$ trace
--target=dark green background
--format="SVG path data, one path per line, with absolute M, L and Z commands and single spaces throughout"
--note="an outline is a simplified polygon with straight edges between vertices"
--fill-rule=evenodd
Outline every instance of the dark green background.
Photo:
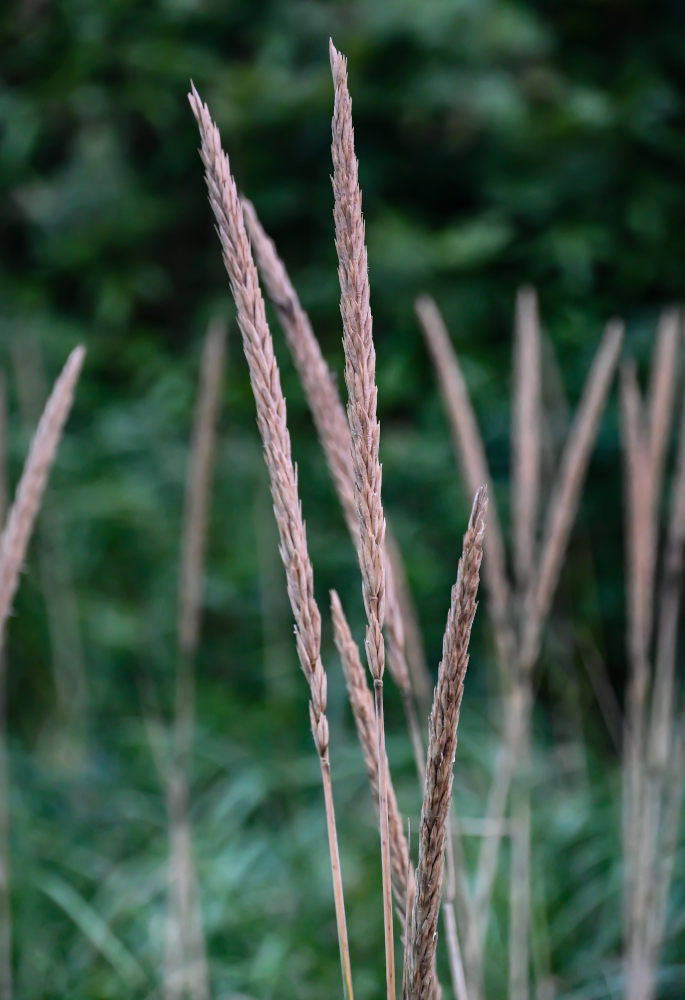
M 564 392 L 574 404 L 606 319 L 617 314 L 627 319 L 626 353 L 646 362 L 660 308 L 681 299 L 685 238 L 685 7 L 681 2 L 445 0 L 341 3 L 94 0 L 6 0 L 0 13 L 0 347 L 9 385 L 12 483 L 26 450 L 11 358 L 42 352 L 50 380 L 76 342 L 88 345 L 86 368 L 49 492 L 47 524 L 27 563 L 8 642 L 17 994 L 25 998 L 150 996 L 161 974 L 166 816 L 141 721 L 141 689 L 171 701 L 179 537 L 187 448 L 201 337 L 213 313 L 232 317 L 208 562 L 204 635 L 198 666 L 198 727 L 192 816 L 217 998 L 241 989 L 258 997 L 339 995 L 338 971 L 317 766 L 308 732 L 305 685 L 298 671 L 248 381 L 203 184 L 196 130 L 185 97 L 191 76 L 222 130 L 235 175 L 279 246 L 333 369 L 342 372 L 331 196 L 329 34 L 348 57 L 366 219 L 376 340 L 386 509 L 404 550 L 434 669 L 469 502 L 460 484 L 435 381 L 413 312 L 414 296 L 428 290 L 443 308 L 475 400 L 505 521 L 508 507 L 510 353 L 516 287 L 535 284 L 551 349 L 545 375 L 552 455 L 564 439 Z M 558 977 L 559 996 L 617 997 L 620 942 L 619 821 L 614 748 L 601 722 L 581 662 L 581 649 L 595 643 L 620 694 L 624 678 L 621 473 L 615 395 L 604 419 L 540 670 L 538 835 L 536 839 L 536 962 Z M 380 996 L 382 965 L 376 834 L 326 621 L 333 757 L 358 997 Z M 336 585 L 361 636 L 361 601 L 353 557 L 290 359 L 274 325 L 320 603 Z M 481 814 L 500 717 L 488 695 L 491 646 L 483 613 L 475 630 L 456 788 L 466 815 Z M 88 693 L 76 713 L 56 708 L 51 637 L 38 551 L 58 565 L 58 590 L 70 579 L 79 615 L 76 629 L 62 623 L 72 654 L 82 643 Z M 390 695 L 390 747 L 404 809 L 415 818 L 419 805 L 398 704 Z M 507 885 L 504 869 L 496 905 L 489 976 L 496 996 L 505 979 Z M 670 961 L 682 954 L 682 890 L 676 890 Z M 683 967 L 665 964 L 663 996 L 682 995 Z M 106 922 L 115 942 L 109 950 L 93 942 L 98 919 Z

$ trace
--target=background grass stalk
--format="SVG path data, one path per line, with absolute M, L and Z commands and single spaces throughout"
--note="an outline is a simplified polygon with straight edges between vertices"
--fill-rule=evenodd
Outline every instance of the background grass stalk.
M 57 725 L 54 735 L 64 761 L 73 763 L 83 751 L 83 739 L 88 710 L 88 683 L 79 614 L 70 564 L 69 550 L 65 536 L 63 511 L 51 503 L 49 497 L 42 506 L 36 521 L 36 544 L 41 586 L 44 599 L 50 640 L 52 676 L 57 697 Z M 10 340 L 10 354 L 22 421 L 27 431 L 37 423 L 48 395 L 45 361 L 39 342 L 30 331 L 22 331 Z
M 591 452 L 616 365 L 622 339 L 622 324 L 609 323 L 587 377 L 583 393 L 563 450 L 546 511 L 538 558 L 528 573 L 528 584 L 519 597 L 506 578 L 504 547 L 495 507 L 491 514 L 484 570 L 491 619 L 495 636 L 502 692 L 512 694 L 504 702 L 504 731 L 495 774 L 488 800 L 486 819 L 497 826 L 506 812 L 511 787 L 518 770 L 517 797 L 520 827 L 530 830 L 526 819 L 531 807 L 525 803 L 530 749 L 533 695 L 532 672 L 538 657 L 543 628 L 552 603 Z M 472 488 L 479 474 L 490 479 L 485 450 L 461 370 L 444 322 L 434 302 L 424 295 L 415 305 L 437 373 L 453 434 L 456 453 L 466 484 Z M 517 529 L 527 553 L 516 558 L 527 566 L 534 545 L 535 501 L 539 455 L 534 458 L 526 449 L 540 449 L 540 435 L 529 433 L 537 396 L 535 386 L 523 390 L 519 385 L 514 435 L 527 436 L 526 443 L 514 443 L 513 450 L 520 468 L 517 487 L 522 493 L 514 505 L 524 526 Z M 487 924 L 501 843 L 501 833 L 481 843 L 475 879 L 473 915 L 467 925 L 466 950 L 467 981 L 475 999 L 481 994 Z M 530 299 L 520 299 L 517 323 L 518 354 L 525 354 L 535 369 L 539 346 Z M 519 886 L 515 900 L 530 899 L 530 891 Z
M 668 870 L 669 860 L 662 858 L 664 818 L 673 789 L 667 787 L 668 758 L 675 717 L 683 709 L 676 708 L 672 684 L 677 626 L 671 624 L 673 601 L 678 605 L 683 556 L 676 551 L 685 534 L 685 503 L 677 494 L 685 482 L 680 447 L 674 479 L 671 515 L 667 529 L 657 619 L 661 627 L 652 643 L 652 623 L 655 616 L 654 585 L 658 554 L 659 512 L 678 366 L 679 314 L 671 310 L 663 314 L 655 342 L 646 401 L 642 400 L 634 366 L 626 363 L 622 372 L 622 421 L 625 467 L 626 546 L 628 553 L 628 621 L 627 644 L 630 669 L 628 686 L 624 770 L 624 856 L 625 878 L 626 995 L 630 1000 L 654 996 L 657 958 L 661 946 L 653 933 L 660 919 L 653 909 L 657 904 L 659 871 Z M 656 668 L 652 668 L 652 647 L 656 647 Z
M 474 494 L 482 484 L 487 484 L 489 491 L 488 535 L 483 568 L 484 583 L 488 594 L 488 611 L 493 627 L 496 642 L 502 689 L 507 690 L 509 680 L 505 665 L 510 663 L 514 645 L 514 639 L 509 618 L 509 587 L 506 576 L 506 561 L 502 529 L 483 442 L 463 374 L 442 316 L 434 300 L 428 296 L 422 296 L 415 301 L 415 308 L 433 363 L 454 443 L 455 451 L 464 482 L 470 494 Z
M 71 408 L 75 387 L 85 358 L 85 349 L 80 346 L 72 351 L 54 385 L 36 429 L 15 495 L 13 503 L 6 516 L 0 542 L 0 833 L 0 971 L 3 996 L 9 998 L 12 994 L 10 885 L 8 786 L 6 752 L 6 695 L 5 628 L 28 544 L 67 417 Z M 6 474 L 6 432 L 4 387 L 3 383 L 0 441 L 2 459 L 0 470 L 0 500 L 5 508 L 7 495 Z
M 512 428 L 512 462 L 513 524 L 512 528 L 516 582 L 522 593 L 528 587 L 534 564 L 539 497 L 541 413 L 540 408 L 540 340 L 539 319 L 536 292 L 530 288 L 520 289 L 516 300 L 514 362 L 514 394 Z
M 0 651 L 3 644 L 5 627 L 17 585 L 28 543 L 41 502 L 65 422 L 71 408 L 75 386 L 79 376 L 86 351 L 80 346 L 71 352 L 50 394 L 35 432 L 19 483 L 0 540 Z
M 207 531 L 216 445 L 217 422 L 224 373 L 227 329 L 223 321 L 215 319 L 210 324 L 204 339 L 187 476 L 182 531 L 177 624 L 177 661 L 171 755 L 162 758 L 161 780 L 164 788 L 169 830 L 169 901 L 164 993 L 168 1000 L 187 994 L 192 1000 L 207 1000 L 210 991 L 206 944 L 203 929 L 189 813 L 190 775 L 195 708 L 195 661 L 199 642 Z
M 9 840 L 10 826 L 7 739 L 7 699 L 6 652 L 0 649 L 0 1000 L 12 1000 L 13 992 L 12 959 L 12 926 Z M 7 454 L 8 432 L 6 384 L 4 376 L 0 373 L 0 523 L 4 523 L 7 514 L 8 498 L 8 475 Z

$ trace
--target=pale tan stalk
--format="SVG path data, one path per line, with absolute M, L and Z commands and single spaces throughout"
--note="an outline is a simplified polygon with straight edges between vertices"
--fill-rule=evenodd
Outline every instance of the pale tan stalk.
M 623 367 L 621 385 L 622 421 L 627 487 L 626 531 L 628 560 L 628 652 L 630 669 L 627 692 L 624 780 L 624 822 L 625 908 L 629 995 L 636 997 L 635 990 L 646 974 L 642 944 L 648 887 L 648 856 L 647 831 L 643 816 L 646 805 L 645 734 L 647 703 L 650 674 L 649 651 L 649 625 L 652 599 L 651 586 L 655 554 L 654 484 L 651 478 L 651 462 L 649 440 L 642 423 L 641 400 L 633 364 Z
M 61 745 L 68 755 L 78 756 L 79 732 L 83 726 L 87 704 L 87 676 L 77 601 L 70 568 L 69 554 L 61 509 L 53 505 L 47 497 L 36 520 L 36 557 L 46 611 L 50 645 L 52 671 L 60 717 Z M 34 427 L 40 416 L 49 393 L 43 353 L 39 340 L 27 331 L 22 331 L 9 340 L 10 354 L 22 420 L 27 431 Z
M 314 597 L 313 572 L 309 557 L 286 418 L 286 408 L 256 270 L 244 225 L 241 208 L 227 155 L 222 151 L 219 132 L 194 88 L 188 97 L 202 136 L 201 155 L 205 168 L 210 202 L 215 216 L 225 264 L 237 309 L 238 321 L 256 403 L 258 425 L 262 439 L 279 533 L 281 555 L 285 568 L 288 593 L 295 621 L 298 657 L 310 689 L 310 722 L 321 766 L 344 989 L 350 1000 L 353 994 L 348 942 L 329 766 L 329 733 L 326 712 L 326 675 L 320 658 L 320 613 Z
M 531 844 L 531 807 L 527 773 L 525 774 L 519 796 L 515 787 L 513 809 L 515 816 L 511 855 L 509 963 L 509 1000 L 528 1000 L 530 993 L 529 971 L 530 949 L 530 913 L 531 909 L 530 888 Z M 526 747 L 531 743 L 527 739 Z
M 651 907 L 648 912 L 645 936 L 646 965 L 651 973 L 649 982 L 643 996 L 643 1000 L 652 1000 L 656 989 L 656 973 L 664 943 L 668 908 L 668 900 L 678 847 L 678 836 L 680 828 L 685 787 L 685 720 L 681 703 L 679 717 L 676 723 L 671 758 L 668 763 L 666 771 L 667 793 L 664 800 L 660 831 L 659 850 L 656 857 L 653 878 Z
M 560 465 L 547 507 L 540 551 L 540 564 L 536 575 L 523 644 L 522 667 L 530 671 L 537 658 L 541 634 L 556 588 L 562 563 L 577 510 L 582 486 L 602 414 L 613 378 L 623 338 L 623 325 L 617 321 L 611 321 L 608 326 L 593 361 L 563 452 Z
M 455 1000 L 468 1000 L 469 995 L 461 949 L 459 942 L 458 930 L 454 906 L 454 901 L 446 900 L 442 907 L 448 956 L 452 986 L 455 994 Z
M 539 320 L 536 293 L 531 289 L 522 289 L 517 295 L 514 355 L 514 399 L 512 429 L 513 548 L 515 577 L 520 595 L 517 604 L 524 616 L 535 565 L 541 446 L 540 433 L 542 424 L 541 403 L 541 354 Z M 530 714 L 524 719 L 522 748 L 525 759 L 519 760 L 520 780 L 514 791 L 513 811 L 516 816 L 515 827 L 517 832 L 512 840 L 509 957 L 509 1000 L 528 1000 L 529 992 L 530 867 L 531 855 L 531 810 L 529 784 Z M 528 681 L 519 676 L 515 682 L 523 688 L 519 696 L 524 704 L 532 699 L 532 692 L 527 692 Z
M 349 425 L 335 379 L 324 358 L 308 317 L 273 242 L 264 230 L 252 204 L 244 197 L 242 201 L 245 223 L 266 292 L 276 310 L 304 390 L 351 538 L 358 553 L 360 544 L 360 531 L 354 492 L 354 473 Z M 388 644 L 387 654 L 388 668 L 401 693 L 418 771 L 422 773 L 424 755 L 412 695 L 412 686 L 417 691 L 431 690 L 426 665 L 416 658 L 410 661 L 413 669 L 411 679 L 405 656 L 404 617 L 411 627 L 415 621 L 398 545 L 387 528 L 385 542 L 386 604 L 385 630 Z
M 644 701 L 648 677 L 649 628 L 647 607 L 651 605 L 651 587 L 654 541 L 651 514 L 653 506 L 653 485 L 650 478 L 651 468 L 649 442 L 643 431 L 640 398 L 634 364 L 627 363 L 622 370 L 621 389 L 622 422 L 627 484 L 627 528 L 629 613 L 628 618 L 629 636 L 628 647 L 634 674 L 633 683 L 639 683 L 641 690 L 640 701 Z
M 457 743 L 457 729 L 465 674 L 468 664 L 468 647 L 471 629 L 476 609 L 476 599 L 483 548 L 487 500 L 485 487 L 481 487 L 476 494 L 459 564 L 457 580 L 453 588 L 443 643 L 443 652 L 430 720 L 425 789 L 420 822 L 418 862 L 416 872 L 416 891 L 409 932 L 408 946 L 409 950 L 407 1000 L 422 1000 L 429 995 L 432 981 L 432 964 L 437 941 L 437 925 L 443 874 L 446 826 L 452 791 L 453 767 Z
M 637 585 L 632 580 L 635 558 L 630 562 L 632 588 L 645 603 L 642 608 L 630 607 L 645 632 L 632 642 L 627 747 L 627 853 L 629 904 L 627 911 L 629 996 L 650 998 L 654 994 L 659 955 L 662 947 L 663 917 L 657 907 L 666 906 L 670 879 L 668 852 L 673 849 L 667 833 L 674 795 L 683 794 L 673 787 L 673 774 L 669 775 L 670 758 L 677 750 L 672 744 L 672 735 L 677 714 L 674 681 L 679 606 L 685 548 L 685 409 L 683 415 L 663 559 L 656 640 L 656 660 L 650 706 L 647 699 L 652 674 L 649 657 L 660 500 L 678 367 L 679 316 L 673 312 L 664 314 L 656 341 L 643 424 L 631 412 L 632 434 L 626 434 L 628 448 L 637 451 L 642 467 L 636 469 L 628 449 L 628 507 L 631 550 L 642 541 Z M 641 410 L 633 372 L 628 387 L 633 410 Z M 667 873 L 666 897 L 661 899 L 660 880 Z M 642 472 L 648 486 L 633 481 Z
M 483 839 L 479 852 L 473 893 L 472 914 L 468 929 L 466 944 L 466 957 L 469 985 L 475 996 L 480 996 L 482 991 L 483 962 L 490 908 L 493 893 L 502 838 L 511 832 L 504 821 L 511 788 L 525 744 L 525 729 L 530 711 L 528 700 L 532 695 L 531 685 L 522 683 L 523 679 L 520 675 L 505 703 L 505 730 L 499 747 L 493 780 L 489 791 L 484 824 L 490 834 Z
M 209 978 L 193 851 L 189 811 L 189 772 L 195 709 L 195 658 L 199 640 L 206 539 L 216 440 L 216 430 L 225 360 L 226 324 L 218 319 L 210 323 L 204 340 L 186 486 L 182 533 L 178 604 L 178 658 L 176 678 L 174 731 L 174 759 L 160 776 L 165 789 L 170 844 L 167 966 L 164 987 L 166 1000 L 173 1000 L 187 994 L 194 1000 L 206 1000 L 209 996 Z
M 215 319 L 209 324 L 203 346 L 185 491 L 178 596 L 178 659 L 175 698 L 175 738 L 179 765 L 183 772 L 187 770 L 194 719 L 194 662 L 199 639 L 207 530 L 216 444 L 216 426 L 220 405 L 225 362 L 227 326 L 223 320 Z
M 19 484 L 0 541 L 0 647 L 3 642 L 6 622 L 17 586 L 21 568 L 36 515 L 38 511 L 63 428 L 70 410 L 75 386 L 83 363 L 85 349 L 80 345 L 71 352 L 46 404 L 32 441 Z
M 442 912 L 446 945 L 450 970 L 450 977 L 455 1000 L 469 1000 L 469 996 L 455 907 L 458 893 L 454 843 L 453 822 L 449 815 L 446 826 L 445 865 L 444 890 L 442 901 Z M 466 912 L 467 900 L 462 900 L 462 904 Z M 460 852 L 460 861 L 463 867 L 463 857 Z
M 666 764 L 670 751 L 675 701 L 675 674 L 679 612 L 682 589 L 685 558 L 685 404 L 682 404 L 677 460 L 671 491 L 670 511 L 666 537 L 659 603 L 659 614 L 656 650 L 656 665 L 650 729 L 651 760 L 654 766 L 662 769 Z
M 224 320 L 216 318 L 210 322 L 204 341 L 200 369 L 200 378 L 195 411 L 189 466 L 186 484 L 182 539 L 181 566 L 179 581 L 178 644 L 184 655 L 193 657 L 197 650 L 201 612 L 207 526 L 216 444 L 216 427 L 221 399 L 221 392 L 225 363 L 227 326 Z
M 536 555 L 535 548 L 539 498 L 541 405 L 540 370 L 540 328 L 536 293 L 531 287 L 519 290 L 516 302 L 514 361 L 514 396 L 512 430 L 512 445 L 513 537 L 514 565 L 518 588 L 524 590 L 529 585 Z
M 379 425 L 376 412 L 375 353 L 372 332 L 367 254 L 353 130 L 351 100 L 348 89 L 346 61 L 330 41 L 330 58 L 335 89 L 332 140 L 335 240 L 338 259 L 348 404 L 347 411 L 352 443 L 355 503 L 360 525 L 359 558 L 367 623 L 365 646 L 368 665 L 373 679 L 378 748 L 379 802 L 386 965 L 387 1000 L 396 1000 L 392 912 L 390 846 L 389 842 L 383 695 L 385 652 L 382 629 L 385 611 L 384 517 L 381 499 L 381 468 L 379 458 Z
M 671 495 L 670 513 L 665 543 L 659 603 L 659 618 L 656 640 L 655 674 L 650 727 L 649 752 L 651 767 L 659 771 L 665 766 L 672 729 L 674 706 L 673 692 L 679 605 L 685 547 L 685 407 L 682 407 L 678 454 Z M 674 391 L 678 372 L 679 318 L 677 311 L 667 311 L 662 318 L 657 339 L 647 399 L 650 456 L 654 486 L 652 516 L 658 524 L 659 499 L 662 489 L 663 469 L 673 408 Z
M 650 371 L 650 377 L 645 404 L 650 451 L 651 472 L 654 485 L 655 499 L 661 496 L 663 485 L 663 474 L 673 413 L 673 406 L 678 370 L 678 360 L 680 316 L 676 309 L 665 310 L 660 320 L 654 347 Z
M 413 873 L 408 866 L 407 875 L 407 885 L 405 899 L 405 913 L 411 913 L 413 906 L 415 895 L 415 883 Z M 401 995 L 403 999 L 406 995 L 408 978 L 408 966 L 409 950 L 407 946 L 407 936 L 405 927 L 404 942 L 402 989 Z M 411 832 L 408 828 L 408 840 Z
M 7 748 L 7 705 L 6 664 L 4 651 L 0 649 L 0 1000 L 12 1000 L 13 990 L 12 963 L 12 917 L 11 913 L 9 835 L 10 829 Z M 8 431 L 6 386 L 4 375 L 0 374 L 0 524 L 4 524 L 7 513 L 8 494 L 7 439 Z
M 189 818 L 188 785 L 186 773 L 179 768 L 168 769 L 164 782 L 170 841 L 169 878 L 170 904 L 168 918 L 168 942 L 164 989 L 165 1000 L 173 1000 L 187 996 L 193 1000 L 208 1000 L 210 995 L 208 962 L 199 901 L 199 894 L 192 845 L 192 836 Z
M 473 494 L 483 482 L 489 486 L 489 522 L 483 574 L 489 597 L 488 605 L 497 644 L 499 666 L 510 663 L 514 645 L 514 638 L 509 620 L 509 586 L 506 574 L 506 561 L 502 530 L 484 447 L 464 377 L 442 316 L 434 300 L 427 296 L 421 296 L 415 303 L 416 312 L 432 358 L 452 433 L 456 453 L 466 486 Z M 503 687 L 508 680 L 503 676 Z

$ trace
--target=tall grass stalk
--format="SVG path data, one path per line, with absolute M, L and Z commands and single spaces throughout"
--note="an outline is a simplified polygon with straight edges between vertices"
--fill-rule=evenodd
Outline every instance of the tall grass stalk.
M 343 343 L 345 355 L 345 377 L 348 393 L 347 415 L 351 433 L 354 476 L 354 496 L 360 530 L 359 559 L 367 624 L 365 646 L 368 665 L 373 681 L 377 738 L 379 808 L 386 964 L 386 984 L 388 1000 L 396 998 L 391 886 L 391 869 L 384 717 L 383 680 L 385 668 L 385 648 L 382 630 L 385 612 L 385 567 L 384 546 L 385 524 L 381 496 L 382 473 L 379 458 L 380 429 L 376 414 L 375 351 L 373 339 L 365 232 L 354 143 L 351 100 L 348 89 L 346 60 L 335 48 L 331 40 L 329 48 L 335 93 L 332 127 L 332 145 L 335 237 L 341 293 L 340 306 L 343 325 Z
M 673 805 L 682 795 L 674 754 L 685 713 L 674 693 L 678 606 L 682 581 L 683 544 L 685 533 L 685 416 L 673 481 L 670 513 L 662 559 L 661 587 L 655 587 L 659 545 L 659 513 L 678 373 L 680 337 L 678 313 L 672 310 L 663 314 L 655 341 L 646 399 L 642 399 L 634 366 L 626 363 L 622 373 L 622 420 L 625 466 L 626 546 L 628 561 L 627 643 L 629 666 L 625 734 L 623 828 L 625 879 L 626 997 L 630 1000 L 655 996 L 658 960 L 663 943 L 664 914 L 672 868 L 670 856 L 678 826 Z M 659 626 L 653 637 L 653 621 Z
M 194 87 L 188 98 L 200 131 L 201 153 L 211 206 L 214 213 L 224 261 L 237 309 L 237 316 L 257 410 L 257 421 L 263 445 L 280 539 L 280 549 L 295 626 L 298 657 L 310 689 L 310 724 L 321 767 L 344 991 L 349 1000 L 353 995 L 350 959 L 329 760 L 329 731 L 326 713 L 327 681 L 320 654 L 321 617 L 314 595 L 313 572 L 309 556 L 286 417 L 286 407 L 257 274 L 245 228 L 241 207 L 228 158 L 222 149 L 219 133 Z
M 0 540 L 0 983 L 0 996 L 5 1000 L 11 1000 L 12 992 L 9 832 L 8 788 L 6 738 L 6 664 L 5 629 L 31 534 L 66 421 L 72 405 L 74 392 L 85 357 L 85 349 L 81 345 L 72 351 L 52 389 L 33 437 L 11 508 L 5 515 L 7 502 L 6 445 L 7 437 L 4 379 L 2 385 L 0 444 L 2 455 L 0 462 L 0 494 L 4 526 Z
M 419 851 L 416 872 L 416 887 L 407 944 L 408 951 L 406 1000 L 425 1000 L 430 996 L 433 978 L 433 965 L 437 940 L 437 927 L 444 868 L 445 841 L 452 790 L 454 762 L 457 744 L 457 730 L 465 676 L 469 658 L 468 647 L 475 611 L 483 544 L 487 498 L 485 487 L 481 487 L 476 495 L 463 545 L 456 582 L 453 588 L 443 642 L 443 651 L 429 724 L 429 736 L 425 786 L 419 833 Z
M 0 649 L 4 644 L 5 629 L 29 540 L 40 505 L 64 426 L 72 404 L 74 389 L 80 373 L 86 350 L 80 345 L 71 352 L 50 394 L 35 432 L 19 483 L 0 540 Z
M 210 324 L 204 339 L 186 484 L 179 577 L 177 655 L 172 752 L 165 760 L 161 777 L 164 789 L 169 829 L 169 896 L 165 985 L 165 1000 L 176 1000 L 186 994 L 193 1000 L 207 1000 L 210 994 L 206 944 L 204 937 L 189 813 L 192 742 L 195 712 L 195 661 L 199 642 L 206 542 L 216 443 L 216 430 L 225 362 L 227 328 L 224 321 L 215 318 Z
M 533 289 L 527 288 L 519 291 L 516 302 L 515 327 L 512 432 L 512 486 L 513 520 L 512 531 L 516 584 L 522 593 L 528 587 L 535 562 L 537 536 L 537 518 L 539 505 L 541 406 L 541 367 L 540 330 L 537 297 Z
M 0 649 L 0 1000 L 12 1000 L 13 990 L 12 961 L 12 922 L 10 888 L 9 834 L 10 830 L 7 737 L 7 703 L 6 652 Z M 4 523 L 7 514 L 8 498 L 8 428 L 6 384 L 4 375 L 0 374 L 0 523 Z
M 464 481 L 470 493 L 474 494 L 482 484 L 487 484 L 489 492 L 488 534 L 485 550 L 483 569 L 484 582 L 488 596 L 488 609 L 496 639 L 502 686 L 505 691 L 509 683 L 509 673 L 514 641 L 509 614 L 510 598 L 506 570 L 506 560 L 502 528 L 484 446 L 464 376 L 444 321 L 434 300 L 428 296 L 421 296 L 415 303 L 416 312 L 432 359 L 452 434 L 455 450 Z
M 75 590 L 72 577 L 68 547 L 66 543 L 62 511 L 47 499 L 41 508 L 36 525 L 36 540 L 37 560 L 46 611 L 51 652 L 52 672 L 57 697 L 60 746 L 67 758 L 77 756 L 87 712 L 88 686 L 84 651 Z M 36 425 L 48 395 L 45 361 L 39 340 L 28 331 L 22 331 L 11 338 L 9 348 L 22 421 L 27 431 Z

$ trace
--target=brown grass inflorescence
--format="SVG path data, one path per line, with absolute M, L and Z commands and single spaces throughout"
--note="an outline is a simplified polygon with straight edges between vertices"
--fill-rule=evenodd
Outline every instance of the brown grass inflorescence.
M 257 410 L 257 422 L 262 439 L 280 540 L 281 557 L 285 568 L 287 588 L 296 627 L 296 643 L 299 660 L 310 689 L 310 718 L 315 745 L 320 758 L 325 799 L 344 988 L 350 1000 L 353 994 L 339 858 L 330 778 L 328 721 L 326 716 L 327 682 L 320 655 L 321 620 L 313 589 L 313 572 L 309 556 L 286 417 L 286 407 L 257 274 L 244 224 L 241 207 L 228 159 L 222 148 L 219 133 L 194 87 L 188 97 L 201 134 L 201 157 L 204 164 L 210 203 L 214 212 L 224 260 L 237 310 L 238 321 Z
M 483 548 L 487 496 L 485 487 L 481 487 L 476 494 L 467 532 L 464 538 L 456 583 L 453 588 L 443 643 L 443 652 L 429 725 L 429 738 L 424 796 L 419 833 L 419 853 L 416 874 L 416 888 L 408 940 L 407 1000 L 425 1000 L 430 994 L 432 979 L 432 966 L 437 940 L 437 925 L 441 894 L 447 817 L 452 793 L 453 767 L 457 744 L 457 730 L 465 675 L 468 664 L 468 648 L 471 630 L 476 610 L 476 599 Z

